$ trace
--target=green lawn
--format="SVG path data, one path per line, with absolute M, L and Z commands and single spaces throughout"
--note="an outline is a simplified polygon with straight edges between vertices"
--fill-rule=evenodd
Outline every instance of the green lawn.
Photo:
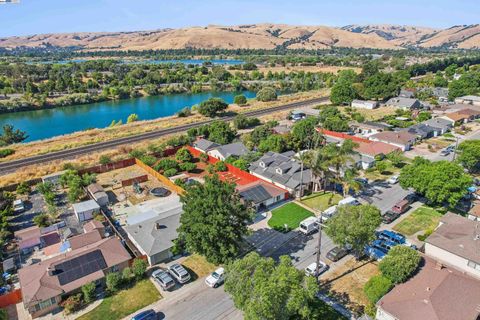
M 342 198 L 339 194 L 327 192 L 328 193 L 320 193 L 312 195 L 301 200 L 302 203 L 311 208 L 319 211 L 323 211 L 330 207 L 338 204 L 338 203 Z
M 297 228 L 301 222 L 308 217 L 313 216 L 313 213 L 297 204 L 290 202 L 276 209 L 272 210 L 272 216 L 268 222 L 268 225 L 272 228 L 279 230 L 284 231 L 284 225 L 287 223 L 289 230 Z
M 112 296 L 105 298 L 98 307 L 78 318 L 78 320 L 95 320 L 99 319 L 104 320 L 116 320 L 121 319 L 131 314 L 144 307 L 145 307 L 162 298 L 159 292 L 149 279 L 145 279 L 136 283 L 133 287 L 123 290 Z
M 410 236 L 420 231 L 425 230 L 431 229 L 435 228 L 438 224 L 443 214 L 432 208 L 423 206 L 413 212 L 406 218 L 394 227 L 393 229 L 405 235 Z

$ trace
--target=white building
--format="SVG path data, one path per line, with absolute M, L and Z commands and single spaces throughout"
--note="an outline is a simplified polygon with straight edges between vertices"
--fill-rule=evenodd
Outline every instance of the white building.
M 368 100 L 353 100 L 351 104 L 351 107 L 357 108 L 368 109 L 374 109 L 378 107 L 379 105 L 380 104 L 376 101 Z
M 73 209 L 75 214 L 80 222 L 86 221 L 92 219 L 93 219 L 94 215 L 99 213 L 100 211 L 100 207 L 95 200 L 89 200 L 87 201 L 81 202 L 73 204 Z

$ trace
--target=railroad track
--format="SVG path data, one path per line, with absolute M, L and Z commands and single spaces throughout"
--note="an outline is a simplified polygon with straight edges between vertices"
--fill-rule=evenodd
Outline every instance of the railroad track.
M 194 123 L 139 134 L 98 143 L 50 153 L 42 155 L 38 155 L 26 158 L 0 163 L 0 175 L 12 172 L 26 166 L 35 165 L 61 159 L 69 159 L 81 155 L 87 154 L 96 151 L 104 150 L 122 145 L 136 143 L 144 140 L 153 139 L 171 134 L 184 132 L 191 128 L 198 127 L 213 122 L 215 119 Z M 266 109 L 251 111 L 243 114 L 250 117 L 264 115 L 276 112 L 313 104 L 328 101 L 330 97 L 322 97 L 283 105 Z M 226 116 L 219 119 L 226 121 L 231 121 L 235 116 Z

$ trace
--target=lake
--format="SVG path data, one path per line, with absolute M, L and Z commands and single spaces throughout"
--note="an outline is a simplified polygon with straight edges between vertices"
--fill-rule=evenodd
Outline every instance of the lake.
M 180 63 L 188 65 L 200 65 L 206 62 L 210 62 L 215 65 L 239 65 L 245 62 L 241 60 L 227 59 L 214 59 L 210 60 L 198 59 L 183 59 L 161 60 L 151 59 L 147 60 L 143 59 L 136 60 L 126 59 L 117 59 L 126 64 L 153 64 Z M 26 62 L 29 64 L 59 64 L 78 63 L 82 63 L 88 61 L 92 61 L 87 59 L 70 59 L 72 60 L 48 61 L 36 61 Z
M 149 120 L 173 115 L 185 107 L 190 107 L 212 97 L 218 97 L 224 99 L 227 103 L 232 103 L 235 95 L 243 94 L 248 98 L 255 98 L 255 92 L 249 91 L 241 92 L 211 92 L 175 94 L 144 97 L 140 98 L 101 102 L 92 104 L 79 105 L 49 109 L 0 114 L 0 126 L 9 124 L 28 133 L 29 137 L 25 142 L 49 138 L 56 136 L 84 130 L 90 128 L 105 128 L 114 120 L 122 120 L 124 124 L 131 113 L 137 114 L 140 120 Z

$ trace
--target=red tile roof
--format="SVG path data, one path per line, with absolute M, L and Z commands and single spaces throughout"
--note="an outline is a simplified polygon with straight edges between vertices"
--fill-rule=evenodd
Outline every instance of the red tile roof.
M 395 151 L 400 151 L 401 149 L 395 146 L 386 143 L 375 141 L 370 141 L 370 143 L 366 143 L 362 142 L 358 143 L 358 147 L 354 149 L 359 153 L 364 154 L 374 157 L 380 155 L 387 155 Z

